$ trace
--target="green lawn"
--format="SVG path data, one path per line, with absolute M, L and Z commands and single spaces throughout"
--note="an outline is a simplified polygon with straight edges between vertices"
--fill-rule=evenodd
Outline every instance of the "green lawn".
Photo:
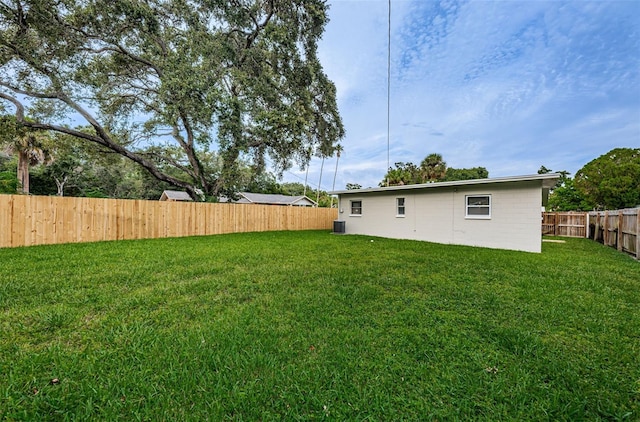
M 568 239 L 565 244 L 543 243 L 543 254 L 536 254 L 356 236 L 338 236 L 316 231 L 238 234 L 207 237 L 50 246 L 0 250 L 0 420 L 312 420 L 640 420 L 640 263 L 621 253 L 588 240 Z

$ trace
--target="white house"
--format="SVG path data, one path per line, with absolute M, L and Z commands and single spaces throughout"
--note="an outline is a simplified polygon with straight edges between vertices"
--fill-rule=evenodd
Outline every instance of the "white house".
M 343 222 L 335 225 L 347 234 L 359 234 L 393 238 L 423 240 L 437 243 L 466 245 L 534 252 L 541 252 L 541 205 L 546 203 L 549 190 L 555 184 L 560 175 L 551 173 L 523 176 L 457 181 L 330 192 L 338 197 L 339 221 Z

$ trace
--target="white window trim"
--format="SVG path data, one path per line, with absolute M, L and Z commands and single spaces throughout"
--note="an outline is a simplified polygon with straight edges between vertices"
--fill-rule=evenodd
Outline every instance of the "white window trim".
M 354 200 L 350 200 L 349 205 L 349 209 L 350 213 L 349 216 L 352 217 L 361 217 L 362 215 L 363 206 L 363 202 L 361 199 L 358 199 Z M 354 214 L 352 213 L 353 207 L 353 202 L 360 202 L 360 214 Z
M 405 218 L 406 214 L 406 198 L 404 197 L 396 197 L 396 218 Z M 404 210 L 404 214 L 401 214 L 398 212 L 400 207 L 398 203 L 399 198 L 404 200 L 402 207 Z
M 465 219 L 471 219 L 488 220 L 492 218 L 492 201 L 491 194 L 471 194 L 469 195 L 465 195 Z M 471 206 L 468 203 L 468 197 L 488 197 L 489 201 L 488 205 L 476 206 Z M 489 211 L 489 215 L 471 215 L 468 213 L 470 208 L 483 208 L 488 207 Z

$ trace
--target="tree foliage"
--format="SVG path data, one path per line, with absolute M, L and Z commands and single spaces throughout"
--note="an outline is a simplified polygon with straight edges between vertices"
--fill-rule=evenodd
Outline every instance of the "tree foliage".
M 446 176 L 447 166 L 441 154 L 433 153 L 425 157 L 420 164 L 418 172 L 422 183 L 433 182 L 444 180 L 445 176 Z
M 332 200 L 332 196 L 328 194 L 328 192 L 324 190 L 312 187 L 307 184 L 306 189 L 304 183 L 292 182 L 288 182 L 280 185 L 280 193 L 285 195 L 294 196 L 298 196 L 305 195 L 314 201 L 318 200 L 318 207 L 330 207 L 336 205 Z
M 21 193 L 30 194 L 30 182 L 29 171 L 30 167 L 51 160 L 51 155 L 50 150 L 52 146 L 51 138 L 49 132 L 30 128 L 17 121 L 14 116 L 0 116 L 0 145 L 8 152 L 17 154 L 17 171 L 18 187 Z
M 16 176 L 16 162 L 12 159 L 11 155 L 4 151 L 0 147 L 0 193 L 7 194 L 14 194 L 17 192 L 18 184 L 18 180 Z
M 199 189 L 214 197 L 232 190 L 243 159 L 250 160 L 255 173 L 262 172 L 268 159 L 280 173 L 294 164 L 306 165 L 312 155 L 331 156 L 344 131 L 336 106 L 335 87 L 324 73 L 317 57 L 317 44 L 327 21 L 327 6 L 324 0 L 248 0 L 226 1 L 186 0 L 111 1 L 49 0 L 14 0 L 0 5 L 0 103 L 13 107 L 17 121 L 30 128 L 56 131 L 93 143 L 132 160 L 159 180 L 186 190 L 195 198 Z M 216 149 L 221 163 L 219 171 L 212 175 L 203 163 L 203 154 Z M 91 130 L 78 130 L 65 125 L 65 115 L 82 118 Z
M 389 169 L 384 178 L 379 184 L 379 186 L 391 186 L 406 185 L 447 181 L 466 180 L 488 178 L 489 174 L 488 170 L 483 167 L 464 168 L 460 169 L 452 168 L 448 168 L 445 161 L 443 159 L 442 155 L 433 153 L 424 158 L 418 166 L 413 163 L 398 162 L 394 164 L 394 167 Z
M 574 180 L 567 176 L 563 181 L 550 192 L 547 207 L 548 211 L 588 211 L 593 209 L 593 204 L 588 201 L 582 192 L 575 187 Z
M 18 180 L 14 173 L 7 171 L 0 171 L 0 193 L 5 194 L 12 194 L 16 193 L 18 186 Z
M 18 181 L 15 170 L 16 168 L 15 163 L 7 153 L 6 155 L 0 147 L 0 193 L 5 194 L 16 194 L 18 186 Z
M 574 180 L 576 189 L 582 192 L 588 201 L 599 209 L 618 209 L 640 205 L 640 148 L 616 148 L 589 162 L 577 172 Z
M 452 168 L 447 168 L 445 177 L 444 181 L 468 180 L 481 179 L 488 178 L 489 174 L 488 170 L 484 167 L 474 167 L 472 168 L 464 168 L 460 169 Z
M 551 173 L 552 171 L 552 170 L 543 165 L 542 165 L 537 172 L 539 174 L 544 174 Z
M 421 183 L 421 176 L 419 172 L 419 168 L 413 163 L 396 162 L 393 169 L 390 167 L 384 178 L 379 184 L 379 186 L 395 186 Z
M 170 185 L 154 178 L 142 168 L 124 157 L 100 146 L 80 141 L 76 138 L 65 134 L 58 134 L 53 137 L 53 147 L 50 152 L 51 160 L 34 166 L 30 175 L 31 193 L 38 195 L 51 195 L 85 197 L 95 197 L 157 200 L 165 189 L 171 189 Z M 319 205 L 327 207 L 331 205 L 331 197 L 326 191 L 320 190 L 298 183 L 278 183 L 275 175 L 266 171 L 257 174 L 249 162 L 239 162 L 238 167 L 239 177 L 233 182 L 236 190 L 256 193 L 279 194 L 295 196 L 305 194 L 314 200 L 319 197 Z M 17 186 L 16 171 L 17 156 L 15 152 L 0 153 L 0 193 L 16 193 Z M 212 173 L 217 173 L 221 165 L 218 155 L 214 153 L 201 154 L 202 166 Z M 165 171 L 175 173 L 177 178 L 181 176 L 176 169 L 160 167 Z M 208 200 L 215 200 L 209 196 Z
M 85 197 L 125 198 L 130 199 L 158 199 L 164 189 L 169 189 L 171 185 L 153 178 L 144 169 L 122 156 L 97 145 L 81 142 L 77 138 L 64 134 L 57 134 L 54 138 L 54 146 L 51 151 L 51 159 L 48 163 L 37 166 L 31 171 L 31 193 L 39 195 L 51 195 Z

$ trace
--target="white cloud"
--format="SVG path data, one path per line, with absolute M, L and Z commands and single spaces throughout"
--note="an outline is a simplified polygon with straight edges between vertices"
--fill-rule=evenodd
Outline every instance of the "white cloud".
M 392 1 L 392 53 L 390 165 L 399 160 L 419 163 L 428 153 L 439 152 L 451 167 L 487 166 L 491 177 L 535 173 L 541 165 L 573 173 L 589 161 L 615 147 L 640 147 L 640 16 L 635 2 L 549 2 L 529 1 L 507 2 L 474 2 Z M 331 1 L 330 18 L 320 49 L 320 57 L 326 72 L 337 85 L 339 108 L 347 131 L 335 187 L 342 189 L 347 182 L 373 187 L 383 179 L 387 164 L 387 0 L 375 1 Z M 335 163 L 335 158 L 325 161 L 323 188 L 330 189 Z M 320 160 L 313 160 L 308 180 L 319 180 Z

